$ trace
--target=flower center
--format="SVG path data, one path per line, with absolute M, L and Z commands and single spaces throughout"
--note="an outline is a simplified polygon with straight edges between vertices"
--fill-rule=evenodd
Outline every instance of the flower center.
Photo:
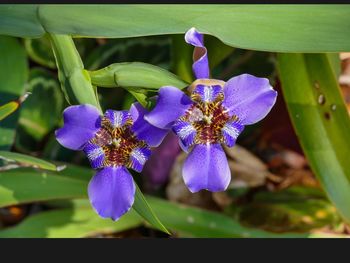
M 197 80 L 196 85 L 191 84 L 191 98 L 194 103 L 186 112 L 185 114 L 176 121 L 173 127 L 174 132 L 181 138 L 185 146 L 190 146 L 194 144 L 205 144 L 222 143 L 226 142 L 227 137 L 225 137 L 233 128 L 228 127 L 228 123 L 238 122 L 237 116 L 230 116 L 227 109 L 222 104 L 224 99 L 223 86 L 221 83 L 211 83 L 211 80 L 201 81 Z
M 109 118 L 103 115 L 101 122 L 101 128 L 89 142 L 91 146 L 92 145 L 96 146 L 101 156 L 103 156 L 102 167 L 109 166 L 125 166 L 131 169 L 133 165 L 132 160 L 133 160 L 132 155 L 136 155 L 140 152 L 139 149 L 145 148 L 149 149 L 148 145 L 144 141 L 138 140 L 136 136 L 131 129 L 133 122 L 131 116 L 127 116 L 123 123 L 119 117 L 113 116 L 113 118 Z M 89 157 L 89 153 L 87 153 L 91 162 L 96 160 L 96 155 L 94 160 Z

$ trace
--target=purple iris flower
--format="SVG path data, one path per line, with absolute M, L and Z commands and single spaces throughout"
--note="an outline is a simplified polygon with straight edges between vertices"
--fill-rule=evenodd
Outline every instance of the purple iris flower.
M 193 69 L 196 79 L 187 89 L 187 94 L 175 87 L 165 86 L 160 88 L 156 106 L 151 112 L 145 115 L 145 119 L 154 126 L 163 129 L 172 129 L 179 138 L 179 143 L 183 150 L 190 153 L 185 161 L 182 171 L 184 182 L 192 193 L 205 189 L 214 192 L 226 190 L 231 180 L 231 174 L 226 156 L 221 145 L 223 143 L 230 147 L 234 146 L 237 138 L 246 125 L 254 124 L 264 118 L 272 108 L 277 98 L 277 93 L 270 85 L 268 79 L 256 77 L 248 74 L 244 74 L 231 78 L 226 82 L 214 79 L 210 79 L 207 52 L 203 42 L 203 35 L 198 32 L 193 27 L 185 33 L 185 41 L 195 47 L 193 54 Z
M 133 179 L 127 168 L 140 172 L 151 153 L 150 147 L 155 147 L 159 145 L 168 131 L 153 126 L 144 120 L 144 116 L 147 112 L 139 103 L 135 103 L 131 106 L 130 111 L 121 111 L 107 110 L 102 117 L 96 107 L 87 104 L 67 107 L 63 113 L 64 121 L 64 126 L 56 131 L 56 137 L 59 143 L 65 147 L 74 150 L 83 150 L 87 156 L 93 168 L 98 170 L 96 174 L 91 180 L 88 187 L 88 193 L 91 204 L 99 215 L 104 218 L 110 218 L 117 220 L 130 209 L 134 201 L 135 187 Z

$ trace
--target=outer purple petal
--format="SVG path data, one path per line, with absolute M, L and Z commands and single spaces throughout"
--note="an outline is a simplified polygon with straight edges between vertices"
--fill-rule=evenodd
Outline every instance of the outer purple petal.
M 151 154 L 151 150 L 147 147 L 144 147 L 140 148 L 134 148 L 130 155 L 130 160 L 131 168 L 138 172 L 141 172 L 144 165 L 150 156 Z
M 233 147 L 235 144 L 237 138 L 242 131 L 243 131 L 244 127 L 242 124 L 232 121 L 228 121 L 221 130 L 222 134 L 225 144 L 229 147 Z
M 195 48 L 193 54 L 193 58 L 194 62 L 192 68 L 196 78 L 198 79 L 205 78 L 209 78 L 209 66 L 207 54 L 207 50 L 204 45 L 203 42 L 203 35 L 198 32 L 195 28 L 191 28 L 186 32 L 185 37 L 185 41 L 189 44 L 190 44 L 196 47 Z
M 144 119 L 144 115 L 149 112 L 144 108 L 143 108 L 141 104 L 137 103 L 135 103 L 131 105 L 130 112 L 131 115 L 133 120 L 133 124 L 132 129 L 138 138 L 138 139 L 146 141 L 147 144 L 152 147 L 156 147 L 160 145 L 166 135 L 169 131 L 166 129 L 161 129 L 154 126 Z
M 134 201 L 135 187 L 132 176 L 125 167 L 107 167 L 96 173 L 96 174 L 91 180 L 88 187 L 88 193 L 91 204 L 97 213 L 104 218 L 112 218 L 113 220 L 117 220 L 130 209 Z
M 277 97 L 277 93 L 270 85 L 268 79 L 264 78 L 260 78 L 247 74 L 243 74 L 230 79 L 224 86 L 224 99 L 223 104 L 229 111 L 231 115 L 237 115 L 243 125 L 248 125 L 256 123 L 265 117 L 269 112 L 275 103 Z
M 226 156 L 220 144 L 200 144 L 195 146 L 185 161 L 182 172 L 185 183 L 191 192 L 194 193 L 204 189 L 214 192 L 226 190 L 230 182 L 231 178 L 231 173 L 228 164 Z
M 150 123 L 155 126 L 162 129 L 170 129 L 173 124 L 175 120 L 182 116 L 186 111 L 192 104 L 191 99 L 187 95 L 177 88 L 170 86 L 166 86 L 159 89 L 159 94 L 155 108 L 152 111 L 145 115 L 145 119 Z
M 100 118 L 100 114 L 98 110 L 93 106 L 86 104 L 82 105 L 79 105 L 67 107 L 63 112 L 64 126 L 55 132 L 56 138 L 60 144 L 67 148 L 74 150 L 82 150 L 85 144 L 94 136 L 96 132 L 100 127 L 101 122 Z

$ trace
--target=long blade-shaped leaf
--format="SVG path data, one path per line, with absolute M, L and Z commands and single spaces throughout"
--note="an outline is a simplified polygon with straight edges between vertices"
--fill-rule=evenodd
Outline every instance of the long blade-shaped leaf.
M 55 176 L 47 172 L 31 171 L 27 169 L 14 169 L 0 173 L 0 207 L 18 204 L 27 203 L 38 201 L 44 201 L 56 199 L 81 198 L 86 196 L 88 182 L 71 178 L 68 176 Z
M 8 228 L 0 231 L 0 237 L 3 238 L 51 238 L 76 238 L 89 236 L 101 233 L 114 233 L 124 231 L 141 225 L 142 221 L 138 215 L 132 211 L 124 215 L 121 219 L 116 222 L 108 219 L 101 219 L 89 206 L 83 207 L 67 209 L 62 209 L 44 212 L 29 217 L 19 224 L 14 227 Z
M 19 104 L 17 101 L 12 101 L 10 102 L 5 104 L 1 106 L 0 107 L 0 121 L 2 120 L 12 113 L 18 108 Z
M 32 166 L 38 168 L 55 171 L 59 170 L 60 168 L 53 164 L 44 160 L 28 155 L 12 152 L 4 151 L 0 151 L 0 159 L 3 159 L 9 161 L 14 161 L 18 163 L 23 164 L 27 166 Z
M 0 7 L 0 34 L 7 34 L 24 37 L 37 37 L 43 35 L 43 27 L 49 33 L 91 37 L 108 37 L 113 38 L 168 34 L 182 34 L 191 27 L 196 27 L 202 32 L 216 36 L 228 45 L 248 49 L 287 52 L 333 52 L 348 51 L 350 47 L 350 41 L 348 37 L 350 30 L 348 19 L 350 14 L 350 6 L 346 5 L 223 5 L 218 5 L 72 5 L 61 5 L 19 6 L 5 5 Z
M 0 52 L 1 56 L 0 63 L 0 105 L 16 100 L 24 93 L 26 78 L 27 80 L 28 67 L 26 54 L 23 45 L 22 47 L 16 38 L 4 36 L 0 36 Z M 19 113 L 16 111 L 5 119 L 0 120 L 0 150 L 8 150 L 11 148 L 15 135 L 15 131 L 17 124 Z
M 350 164 L 348 157 L 350 154 L 350 122 L 347 110 L 342 97 L 328 56 L 324 54 L 279 54 L 278 59 L 279 71 L 284 95 L 291 118 L 300 142 L 313 170 L 320 181 L 329 198 L 334 204 L 346 221 L 350 223 Z
M 170 234 L 169 232 L 161 222 L 153 211 L 151 207 L 143 195 L 136 183 L 135 182 L 136 187 L 135 200 L 133 206 L 136 212 L 144 218 L 145 218 L 147 222 L 148 222 L 156 228 L 166 233 Z

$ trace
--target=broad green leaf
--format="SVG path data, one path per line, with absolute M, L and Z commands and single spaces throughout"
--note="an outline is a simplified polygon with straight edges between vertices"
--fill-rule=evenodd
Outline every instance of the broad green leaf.
M 23 35 L 31 37 L 42 37 L 45 31 L 41 24 L 37 15 L 38 9 L 38 5 L 28 5 L 30 4 L 22 5 L 17 5 L 10 4 L 6 5 L 2 5 L 0 9 L 0 35 L 10 35 L 15 36 L 22 37 Z M 2 51 L 1 54 L 5 54 Z
M 89 73 L 93 84 L 100 87 L 123 87 L 137 92 L 141 88 L 152 90 L 156 90 L 163 86 L 169 85 L 177 87 L 181 89 L 187 86 L 188 84 L 172 73 L 159 67 L 153 65 L 140 62 L 127 62 L 123 63 L 115 63 L 108 66 L 102 69 L 95 71 L 90 71 Z
M 24 40 L 26 51 L 28 55 L 32 60 L 41 65 L 47 67 L 51 69 L 56 69 L 55 57 L 54 56 L 49 39 L 45 34 L 44 36 L 38 39 L 32 39 L 28 38 Z
M 10 102 L 0 106 L 0 121 L 2 120 L 12 113 L 18 109 L 19 105 L 20 104 L 16 101 L 12 101 Z
M 52 73 L 40 68 L 35 68 L 30 71 L 28 86 L 28 89 L 31 93 L 25 104 L 22 105 L 20 114 L 19 123 L 27 133 L 37 141 L 39 141 L 58 124 L 62 116 L 63 104 L 63 98 L 59 84 Z
M 67 165 L 66 169 L 59 173 L 43 172 L 38 172 L 28 169 L 15 169 L 0 173 L 0 207 L 22 203 L 26 203 L 34 201 L 41 201 L 57 199 L 77 198 L 86 197 L 87 188 L 88 182 L 91 178 L 92 174 L 91 169 L 83 168 Z M 161 223 L 141 192 L 136 183 L 135 182 L 136 188 L 135 200 L 133 207 L 143 218 L 156 228 L 167 233 L 169 233 L 162 223 Z M 0 156 L 2 156 L 1 151 Z
M 0 159 L 3 159 L 9 161 L 14 161 L 21 164 L 29 166 L 34 166 L 32 167 L 38 168 L 55 171 L 62 169 L 51 163 L 35 157 L 18 153 L 5 151 L 0 151 Z
M 148 222 L 156 228 L 166 233 L 170 234 L 169 232 L 161 222 L 153 211 L 151 207 L 146 200 L 138 186 L 135 181 L 136 190 L 135 194 L 135 198 L 133 206 L 133 209 L 140 215 Z
M 22 171 L 19 169 L 14 169 L 0 173 L 0 207 L 18 204 L 49 200 L 60 199 L 79 198 L 86 197 L 88 183 L 85 181 L 75 179 L 68 176 L 61 176 L 53 175 L 48 172 L 30 171 L 26 170 Z
M 116 222 L 109 219 L 102 219 L 88 206 L 85 207 L 62 209 L 47 211 L 28 217 L 24 221 L 17 225 L 0 231 L 0 238 L 74 238 L 87 237 L 99 234 L 116 233 L 137 227 L 142 224 L 142 220 L 135 212 L 131 211 L 126 214 Z
M 27 59 L 24 48 L 18 41 L 18 40 L 12 37 L 0 36 L 0 52 L 1 56 L 0 63 L 0 105 L 16 100 L 22 95 L 24 94 L 25 84 L 27 77 L 28 68 Z M 15 135 L 15 131 L 19 114 L 18 110 L 5 119 L 0 121 L 0 150 L 8 150 L 11 148 Z
M 62 89 L 69 104 L 90 104 L 100 109 L 95 93 L 95 91 L 91 83 L 89 75 L 85 70 L 79 54 L 77 50 L 71 37 L 66 35 L 59 35 L 49 34 L 49 38 L 51 42 L 55 57 L 58 70 L 58 77 L 60 81 Z
M 168 228 L 177 232 L 182 237 L 199 237 L 216 238 L 239 237 L 268 238 L 278 237 L 281 238 L 293 238 L 316 237 L 346 237 L 343 235 L 330 234 L 322 233 L 274 233 L 247 227 L 242 226 L 238 221 L 228 216 L 226 216 L 221 213 L 214 212 L 178 204 L 167 201 L 157 198 L 148 196 L 147 199 L 150 204 L 161 220 Z
M 349 51 L 350 45 L 348 19 L 350 12 L 350 6 L 346 5 L 211 5 L 129 5 L 25 5 L 4 5 L 0 7 L 0 34 L 6 34 L 24 37 L 38 37 L 44 33 L 43 28 L 49 33 L 88 37 L 102 37 L 111 38 L 132 37 L 149 35 L 182 34 L 191 27 L 195 27 L 201 32 L 213 35 L 228 45 L 241 48 L 266 51 L 287 52 L 334 52 Z
M 328 196 L 344 219 L 350 223 L 350 164 L 348 157 L 350 154 L 350 122 L 347 110 L 344 102 L 328 56 L 324 54 L 278 54 L 278 67 L 284 96 L 292 122 L 304 152 L 307 157 L 313 171 L 316 175 Z
M 91 172 L 84 173 L 90 169 L 73 167 L 69 171 L 70 167 L 68 164 L 68 168 L 60 173 L 46 173 L 35 171 L 31 169 L 16 169 L 0 173 L 0 207 L 37 201 L 46 201 L 62 199 L 75 199 L 86 198 L 86 190 L 88 181 L 91 176 Z M 318 233 L 307 233 L 303 234 L 291 233 L 277 234 L 242 226 L 237 220 L 219 213 L 173 203 L 168 201 L 153 197 L 147 196 L 147 201 L 157 215 L 166 227 L 176 232 L 184 237 L 328 237 L 344 237 L 341 235 Z M 84 201 L 79 202 L 73 207 L 81 208 L 86 206 L 90 218 L 97 218 L 87 199 L 84 206 Z M 32 222 L 38 228 L 36 232 L 41 232 L 45 226 L 40 219 L 38 214 L 40 223 Z M 74 217 L 70 219 L 61 219 L 69 225 L 74 223 L 68 220 L 76 221 Z M 137 194 L 135 202 L 137 204 L 139 196 Z M 159 228 L 151 224 L 152 228 Z M 37 221 L 33 219 L 28 218 L 27 220 Z M 66 231 L 62 236 L 69 234 Z M 26 225 L 25 229 L 31 228 Z M 66 173 L 61 175 L 56 174 Z

